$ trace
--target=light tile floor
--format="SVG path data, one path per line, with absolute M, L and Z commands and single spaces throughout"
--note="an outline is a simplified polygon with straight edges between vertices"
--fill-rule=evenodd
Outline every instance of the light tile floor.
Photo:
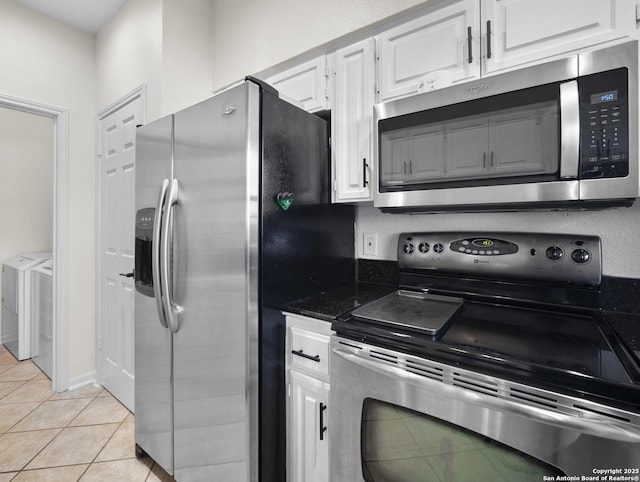
M 138 459 L 135 455 L 134 428 L 134 416 L 107 391 L 100 386 L 90 385 L 75 390 L 57 394 L 52 392 L 50 381 L 31 360 L 17 361 L 4 346 L 0 344 L 0 482 L 12 481 L 65 482 L 75 481 L 152 482 L 169 482 L 174 480 L 148 457 Z

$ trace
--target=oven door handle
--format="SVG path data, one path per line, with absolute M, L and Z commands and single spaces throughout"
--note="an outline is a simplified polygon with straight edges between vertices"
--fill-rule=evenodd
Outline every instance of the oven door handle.
M 565 179 L 574 179 L 578 178 L 579 162 L 580 134 L 580 120 L 579 99 L 578 84 L 576 80 L 571 81 L 560 84 L 560 107 L 561 139 L 560 162 L 560 178 Z
M 436 392 L 444 395 L 473 405 L 480 406 L 501 412 L 508 412 L 538 422 L 579 432 L 629 443 L 640 443 L 640 430 L 630 430 L 630 424 L 624 426 L 614 419 L 604 416 L 600 419 L 598 414 L 593 413 L 593 417 L 587 418 L 552 411 L 545 408 L 526 405 L 520 400 L 516 402 L 491 396 L 420 376 L 387 364 L 369 360 L 341 348 L 333 347 L 331 352 L 347 361 L 391 378 L 398 379 L 415 386 L 423 387 L 431 393 Z

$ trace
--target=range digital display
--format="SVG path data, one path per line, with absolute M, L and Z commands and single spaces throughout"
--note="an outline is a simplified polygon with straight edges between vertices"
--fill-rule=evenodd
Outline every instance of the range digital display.
M 475 246 L 482 247 L 489 247 L 493 245 L 494 244 L 493 240 L 487 239 L 476 239 L 471 243 Z
M 596 104 L 614 101 L 618 100 L 618 90 L 613 90 L 615 91 L 611 91 L 594 94 L 590 96 L 591 104 Z

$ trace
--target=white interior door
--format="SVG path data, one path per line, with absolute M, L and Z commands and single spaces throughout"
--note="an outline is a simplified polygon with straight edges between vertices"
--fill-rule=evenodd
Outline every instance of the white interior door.
M 99 161 L 99 268 L 98 379 L 101 384 L 133 412 L 134 406 L 134 282 L 133 275 L 134 257 L 135 177 L 134 179 L 136 125 L 142 123 L 143 102 L 140 96 L 136 96 L 99 119 L 100 150 Z

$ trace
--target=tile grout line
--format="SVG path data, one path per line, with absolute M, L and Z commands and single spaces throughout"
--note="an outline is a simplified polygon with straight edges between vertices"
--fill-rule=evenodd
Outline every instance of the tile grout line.
M 127 413 L 120 422 L 112 422 L 94 423 L 87 417 L 88 423 L 74 426 L 70 425 L 87 410 L 89 406 L 103 395 L 110 397 L 121 404 L 116 398 L 100 385 L 93 384 L 101 389 L 95 395 L 64 398 L 53 398 L 60 394 L 51 391 L 45 400 L 22 401 L 18 400 L 14 403 L 0 404 L 5 406 L 29 403 L 36 405 L 6 429 L 0 436 L 15 434 L 22 434 L 47 430 L 56 431 L 52 438 L 46 444 L 24 463 L 20 469 L 3 472 L 3 474 L 16 473 L 10 480 L 14 480 L 23 473 L 35 472 L 41 470 L 48 470 L 85 465 L 86 466 L 75 480 L 78 481 L 85 477 L 92 466 L 104 463 L 118 462 L 131 459 L 130 457 L 118 458 L 111 460 L 97 461 L 97 459 L 127 422 L 129 415 L 135 415 L 127 409 Z M 96 454 L 91 461 L 84 463 L 72 463 L 54 466 L 38 467 L 26 470 L 29 465 L 58 439 L 60 435 L 67 429 L 100 425 L 117 425 L 113 432 L 98 449 Z M 42 409 L 48 402 L 62 402 L 85 399 L 89 401 L 75 416 L 61 427 L 39 428 L 34 428 L 13 432 L 9 432 L 12 430 L 35 412 Z M 20 382 L 17 386 L 3 396 L 0 402 L 28 383 L 35 380 L 43 374 L 42 370 L 30 360 L 26 363 L 33 364 L 38 373 L 25 380 L 16 380 L 8 382 Z M 144 461 L 136 456 L 132 457 L 146 468 L 145 482 L 149 482 L 153 474 L 153 469 L 157 464 L 151 459 Z M 25 361 L 19 361 L 14 358 L 15 363 L 8 365 L 0 374 L 19 366 Z M 55 412 L 54 404 L 48 404 Z M 28 374 L 29 369 L 25 368 Z M 4 351 L 0 350 L 0 355 Z
M 6 431 L 1 435 L 3 436 L 9 434 L 11 429 L 21 422 L 21 421 L 32 413 L 45 403 L 46 399 L 45 401 L 37 401 L 40 403 L 29 412 L 22 417 Z M 2 400 L 21 387 L 25 385 L 39 375 L 38 374 L 26 380 L 20 385 L 0 399 L 0 401 Z M 34 459 L 32 458 L 23 465 L 21 469 L 16 472 L 16 476 L 12 477 L 12 480 Z M 18 405 L 21 403 L 15 403 L 13 404 L 2 404 L 5 405 Z M 19 365 L 20 361 L 16 361 L 15 366 Z M 14 433 L 22 433 L 20 432 L 11 432 Z M 52 440 L 59 435 L 57 434 Z M 4 473 L 9 473 L 7 472 L 1 472 Z M 34 457 L 38 455 L 36 454 Z
M 24 464 L 20 470 L 18 470 L 15 476 L 12 480 L 20 474 L 20 473 L 35 470 L 41 470 L 39 469 L 33 469 L 25 470 L 26 467 L 48 447 L 51 445 L 64 430 L 66 428 L 68 428 L 68 423 L 72 422 L 70 421 L 63 427 L 58 427 L 48 430 L 59 430 L 57 434 L 31 458 Z M 48 401 L 53 401 L 50 399 L 58 394 L 54 391 L 48 398 L 40 403 L 34 410 L 38 408 Z M 97 394 L 92 397 L 79 397 L 82 398 L 90 398 L 93 400 L 97 398 Z M 71 464 L 69 465 L 56 466 L 59 467 L 71 466 L 79 464 Z M 33 412 L 33 410 L 23 417 L 23 419 Z M 41 469 L 54 468 L 54 467 L 41 468 Z M 76 415 L 72 420 L 73 420 L 78 416 Z M 15 432 L 18 433 L 25 433 L 23 432 Z
M 117 428 L 94 457 L 92 461 L 88 465 L 84 472 L 77 480 L 80 481 L 82 478 L 94 463 L 111 462 L 118 460 L 127 460 L 125 459 L 117 459 L 112 461 L 108 461 L 96 462 L 96 459 L 105 448 L 115 435 L 125 422 L 128 416 L 127 414 L 119 424 Z

